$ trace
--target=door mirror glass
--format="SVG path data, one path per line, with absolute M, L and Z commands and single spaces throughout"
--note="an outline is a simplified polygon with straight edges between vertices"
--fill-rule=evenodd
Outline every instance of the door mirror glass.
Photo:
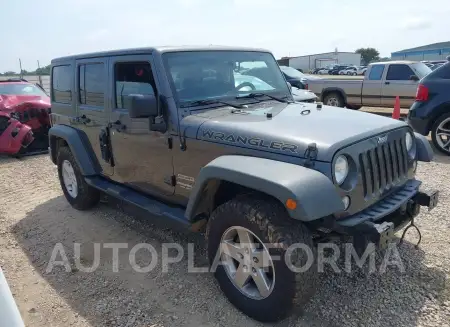
M 415 81 L 419 81 L 419 79 L 417 75 L 411 75 L 410 78 L 410 80 Z
M 124 96 L 125 107 L 129 110 L 129 114 L 130 118 L 141 118 L 156 117 L 158 114 L 157 98 L 153 95 L 131 94 L 125 97 Z

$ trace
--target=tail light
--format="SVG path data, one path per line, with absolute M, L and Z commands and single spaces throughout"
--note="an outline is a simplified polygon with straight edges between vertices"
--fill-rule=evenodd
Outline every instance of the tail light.
M 425 102 L 423 101 L 428 101 L 429 92 L 428 88 L 424 85 L 423 84 L 419 84 L 417 89 L 416 96 L 416 101 Z

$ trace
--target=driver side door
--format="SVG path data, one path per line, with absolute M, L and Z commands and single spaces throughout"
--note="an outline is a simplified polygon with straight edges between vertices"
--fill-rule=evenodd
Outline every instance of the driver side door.
M 172 195 L 174 191 L 174 186 L 172 182 L 173 170 L 172 154 L 168 144 L 168 133 L 150 131 L 150 125 L 149 118 L 130 118 L 127 103 L 124 99 L 129 95 L 134 94 L 153 95 L 158 97 L 158 83 L 154 68 L 152 56 L 148 55 L 122 56 L 110 58 L 109 68 L 113 93 L 111 100 L 110 139 L 113 154 L 114 166 L 114 172 L 113 179 L 118 182 L 123 183 L 142 192 L 156 196 L 165 195 Z

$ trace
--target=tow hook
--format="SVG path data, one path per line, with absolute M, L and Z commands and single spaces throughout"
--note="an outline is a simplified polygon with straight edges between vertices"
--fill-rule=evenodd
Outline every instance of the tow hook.
M 402 234 L 399 244 L 400 245 L 402 244 L 407 231 L 411 228 L 415 228 L 418 233 L 419 237 L 419 239 L 415 247 L 417 250 L 418 248 L 422 238 L 421 233 L 416 224 L 415 226 L 414 217 L 415 217 L 419 214 L 420 210 L 420 205 L 419 203 L 414 201 L 415 200 L 409 200 L 406 207 L 406 214 L 412 217 L 410 224 L 406 227 Z

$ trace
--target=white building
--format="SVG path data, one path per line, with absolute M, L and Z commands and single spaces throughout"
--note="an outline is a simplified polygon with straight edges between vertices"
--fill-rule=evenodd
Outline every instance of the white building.
M 289 57 L 278 60 L 279 64 L 282 65 L 289 66 L 307 73 L 311 69 L 324 67 L 332 64 L 351 65 L 357 66 L 361 65 L 361 55 L 353 52 L 328 52 L 330 53 L 325 53 L 302 56 L 294 57 Z

